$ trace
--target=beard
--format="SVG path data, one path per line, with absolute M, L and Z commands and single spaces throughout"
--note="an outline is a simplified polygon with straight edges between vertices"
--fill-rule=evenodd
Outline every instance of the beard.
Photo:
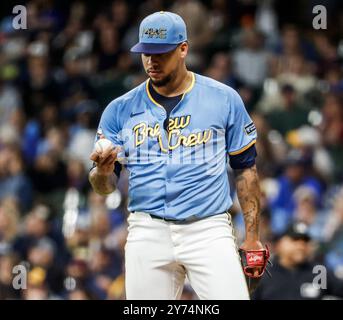
M 150 80 L 153 85 L 157 87 L 162 87 L 168 84 L 172 79 L 172 75 L 170 74 L 165 77 L 159 80 L 153 80 L 150 76 Z

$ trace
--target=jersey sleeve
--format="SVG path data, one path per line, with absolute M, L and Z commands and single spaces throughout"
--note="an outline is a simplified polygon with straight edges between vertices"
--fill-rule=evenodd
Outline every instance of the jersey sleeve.
M 234 156 L 240 154 L 255 144 L 257 137 L 256 129 L 254 124 L 248 113 L 240 96 L 236 91 L 232 90 L 232 92 L 229 101 L 228 100 L 230 110 L 227 123 L 226 138 L 227 151 L 230 156 Z
M 104 135 L 106 139 L 110 140 L 115 146 L 121 146 L 123 145 L 121 137 L 120 119 L 118 117 L 119 115 L 118 108 L 115 102 L 111 102 L 105 109 L 102 114 L 97 130 L 96 136 L 95 137 L 94 144 L 99 140 L 101 135 Z M 116 161 L 114 171 L 117 177 L 119 178 L 122 167 L 120 163 Z M 93 168 L 95 165 L 93 163 Z
M 231 169 L 243 169 L 252 167 L 255 163 L 255 159 L 257 155 L 255 145 L 253 145 L 244 151 L 236 155 L 232 155 L 229 157 Z
M 119 113 L 118 112 L 118 108 L 115 102 L 111 102 L 105 109 L 102 114 L 98 127 L 95 139 L 95 143 L 99 139 L 101 135 L 104 135 L 106 139 L 108 139 L 116 146 L 122 146 L 121 133 L 121 129 L 119 124 L 120 122 L 118 117 Z

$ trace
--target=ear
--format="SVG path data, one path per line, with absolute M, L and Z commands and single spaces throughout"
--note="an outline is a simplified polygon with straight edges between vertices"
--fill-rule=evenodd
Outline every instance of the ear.
M 188 51 L 188 44 L 187 42 L 183 42 L 180 46 L 180 57 L 184 59 L 186 58 Z

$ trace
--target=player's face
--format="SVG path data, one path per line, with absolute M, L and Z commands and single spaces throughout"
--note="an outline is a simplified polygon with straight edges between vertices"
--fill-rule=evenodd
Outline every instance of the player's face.
M 159 87 L 167 85 L 171 81 L 175 78 L 178 72 L 182 67 L 184 63 L 188 48 L 188 43 L 182 43 L 173 51 L 162 54 L 151 54 L 153 55 L 146 54 L 142 54 L 142 62 L 145 70 L 154 85 Z

